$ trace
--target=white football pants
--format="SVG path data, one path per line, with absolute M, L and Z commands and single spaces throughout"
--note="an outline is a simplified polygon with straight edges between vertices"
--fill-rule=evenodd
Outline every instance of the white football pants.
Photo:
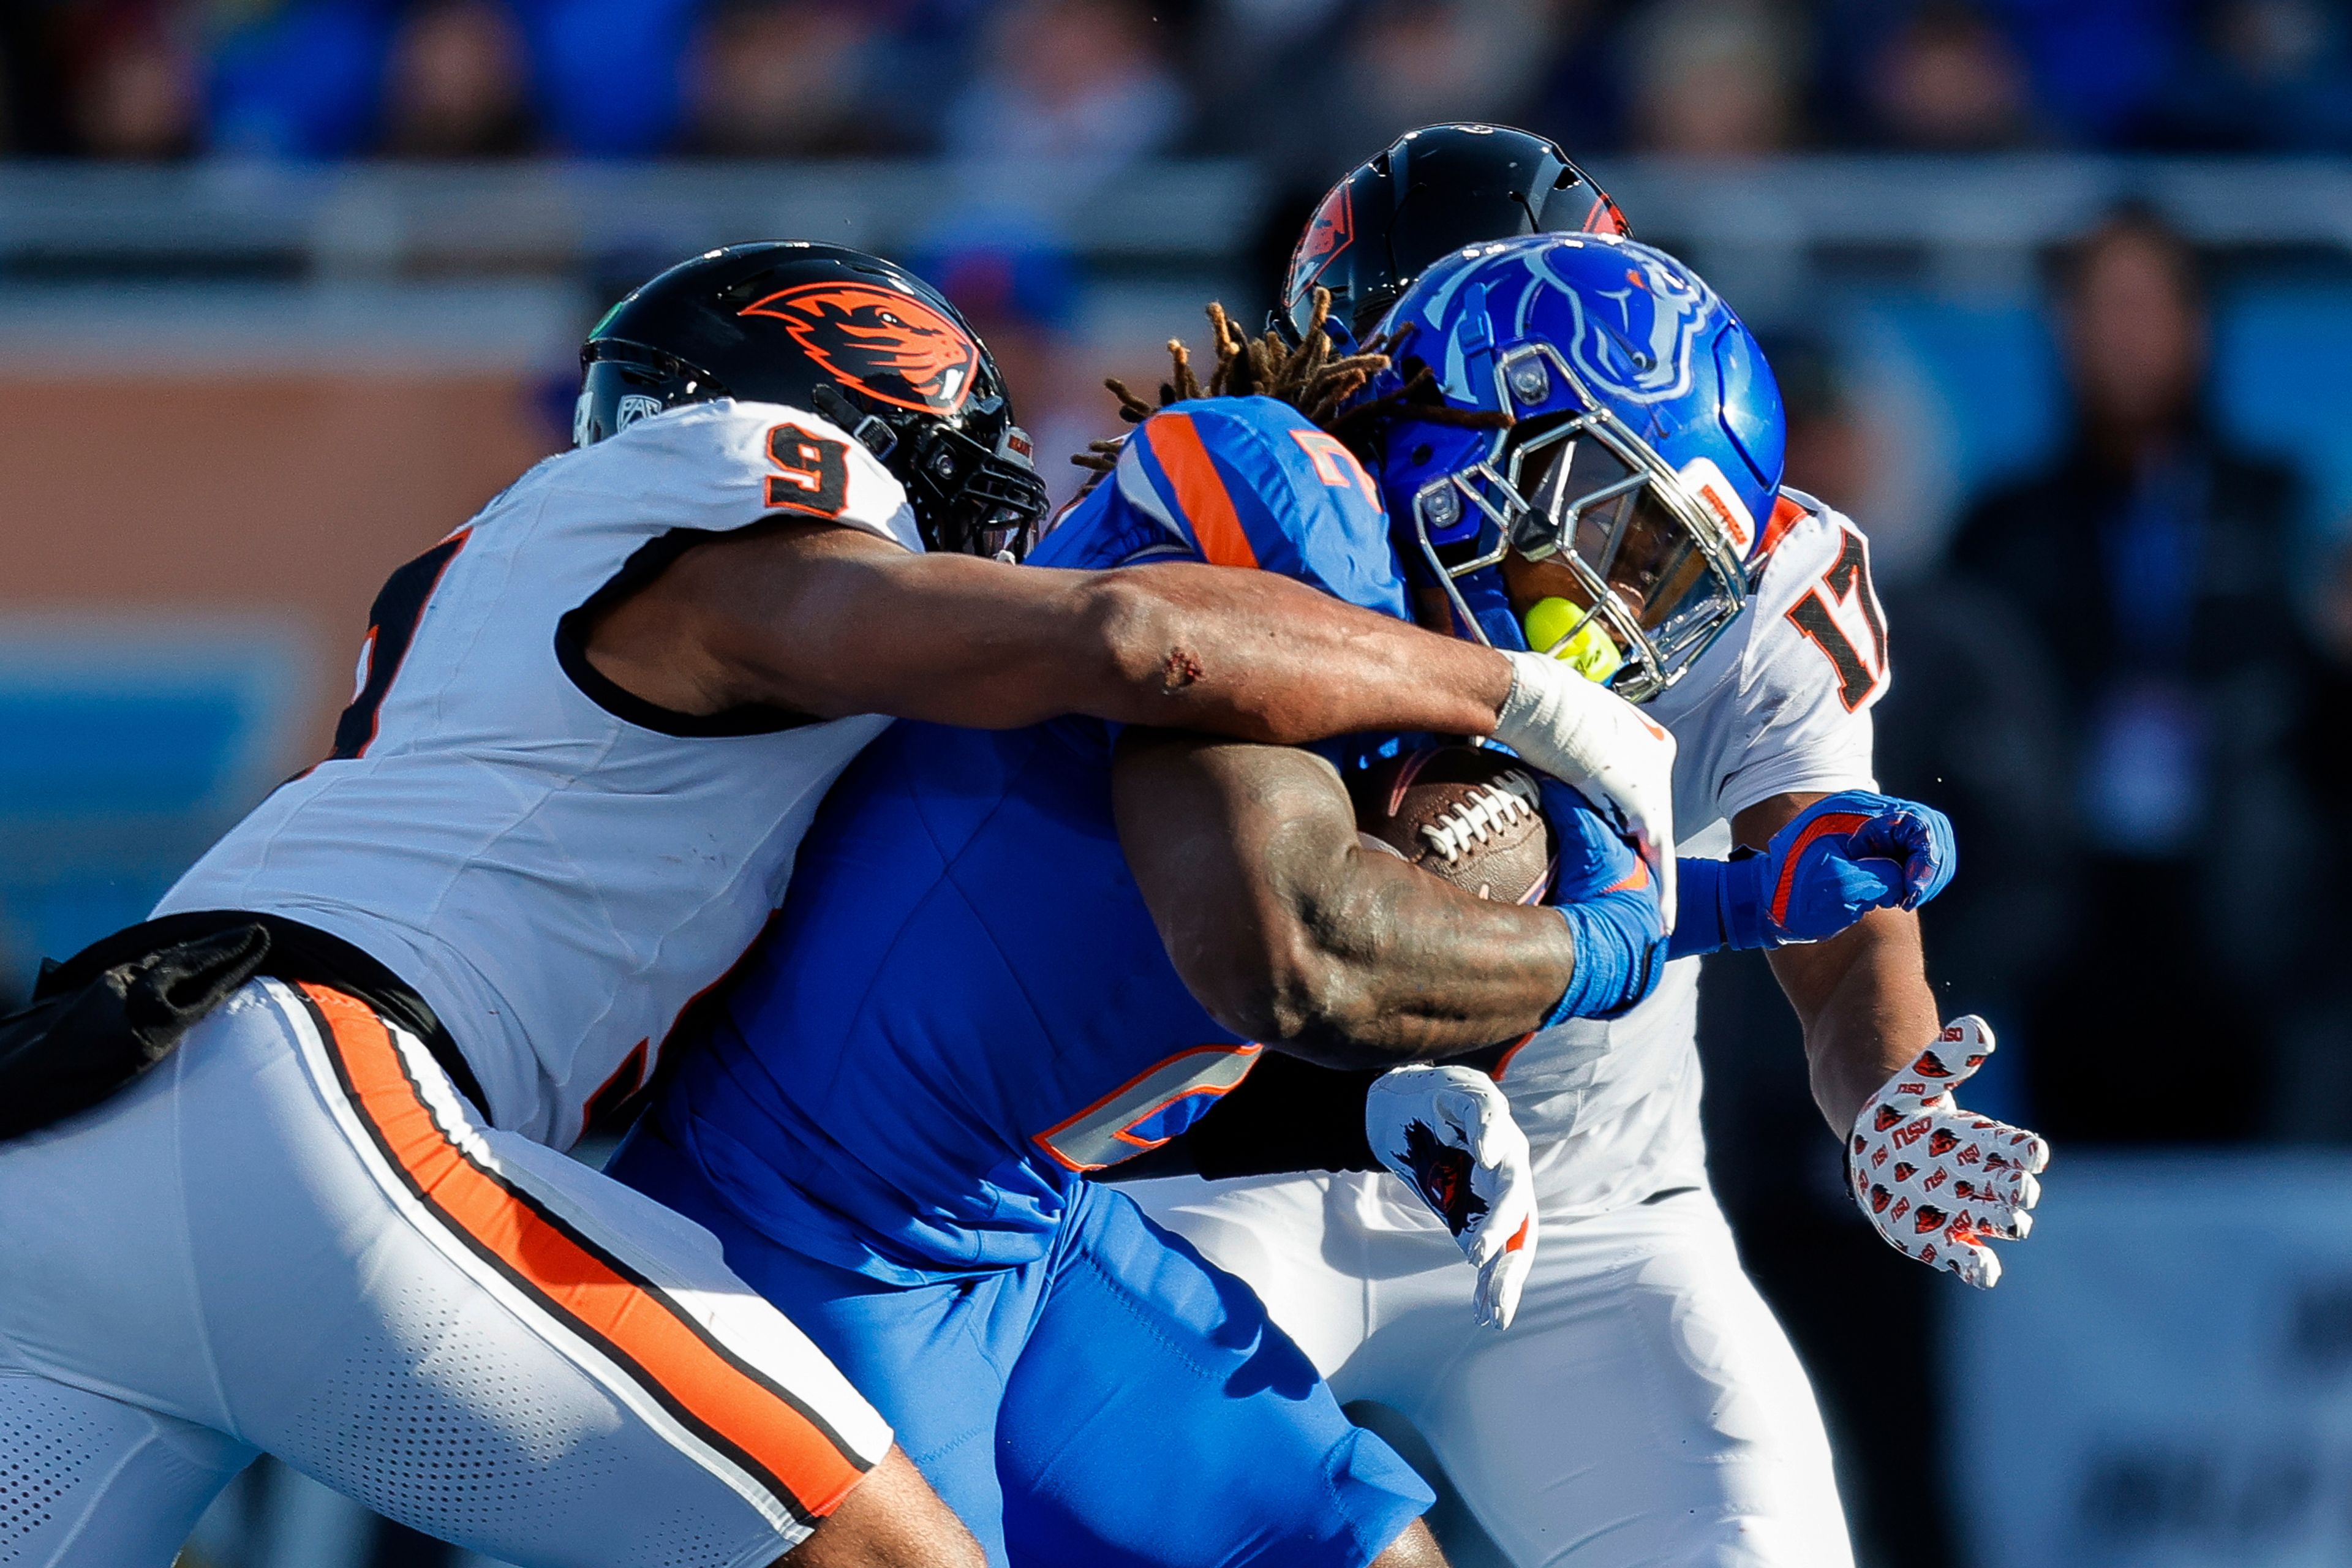
M 1591 1218 L 1544 1218 L 1534 1268 L 1509 1330 L 1480 1328 L 1471 1314 L 1475 1277 L 1452 1237 L 1398 1179 L 1378 1173 L 1255 1179 L 1213 1184 L 1189 1178 L 1127 1185 L 1149 1214 L 1251 1285 L 1347 1405 L 1379 1404 L 1411 1424 L 1491 1542 L 1518 1568 L 1844 1568 L 1853 1562 L 1823 1426 L 1808 1382 L 1783 1332 L 1739 1266 L 1731 1236 L 1711 1193 L 1692 1189 Z
M 889 1429 L 802 1334 L 726 1269 L 710 1234 L 616 1183 L 516 1135 L 481 1129 L 418 1041 L 339 992 L 260 980 L 246 986 L 145 1078 L 91 1112 L 0 1146 L 0 1562 L 15 1568 L 166 1568 L 206 1503 L 260 1449 L 394 1519 L 523 1568 L 768 1568 L 887 1449 Z

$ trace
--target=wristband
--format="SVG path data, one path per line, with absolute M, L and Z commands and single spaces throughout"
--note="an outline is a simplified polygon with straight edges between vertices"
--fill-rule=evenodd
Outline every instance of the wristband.
M 1685 892 L 1680 919 L 1668 942 L 1668 960 L 1701 955 L 1727 948 L 1738 951 L 1780 946 L 1769 936 L 1764 919 L 1766 857 L 1744 847 L 1729 861 L 1685 857 L 1678 867 Z
M 1664 941 L 1656 931 L 1658 917 L 1654 898 L 1645 889 L 1613 892 L 1576 905 L 1557 908 L 1572 932 L 1575 968 L 1568 987 L 1541 1026 L 1548 1028 L 1575 1017 L 1613 1018 L 1648 997 L 1657 980 Z
M 1683 894 L 1677 924 L 1670 935 L 1667 952 L 1669 961 L 1711 953 L 1725 947 L 1724 923 L 1719 905 L 1720 884 L 1727 868 L 1727 862 L 1710 858 L 1685 857 L 1679 860 L 1679 875 Z

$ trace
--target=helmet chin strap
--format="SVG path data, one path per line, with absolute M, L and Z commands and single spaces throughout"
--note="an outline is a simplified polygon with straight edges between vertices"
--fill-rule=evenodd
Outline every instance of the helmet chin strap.
M 885 419 L 858 408 L 832 383 L 818 384 L 812 393 L 812 401 L 817 405 L 816 411 L 862 443 L 878 459 L 887 459 L 898 446 L 898 437 Z

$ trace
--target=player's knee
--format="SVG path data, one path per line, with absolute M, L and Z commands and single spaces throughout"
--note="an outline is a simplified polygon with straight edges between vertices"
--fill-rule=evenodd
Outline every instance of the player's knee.
M 985 1568 L 985 1556 L 978 1542 L 903 1453 L 895 1446 L 802 1544 L 779 1561 L 778 1568 Z
M 1416 1518 L 1373 1562 L 1370 1568 L 1448 1568 L 1447 1561 L 1425 1522 Z

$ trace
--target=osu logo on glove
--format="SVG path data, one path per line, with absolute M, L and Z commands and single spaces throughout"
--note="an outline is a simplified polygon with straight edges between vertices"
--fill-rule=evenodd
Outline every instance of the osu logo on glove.
M 2001 1267 L 1987 1238 L 2025 1239 L 2040 1189 L 2035 1175 L 2047 1164 L 2048 1146 L 2030 1131 L 1973 1114 L 1957 1106 L 1951 1091 L 1980 1068 L 1995 1047 L 1991 1031 L 1980 1019 L 1969 1016 L 1942 1029 L 1937 1042 L 1878 1091 L 1858 1114 L 1850 1144 L 1855 1199 L 1883 1237 L 1906 1255 L 1954 1273 L 1971 1284 L 1988 1289 L 1999 1280 Z

